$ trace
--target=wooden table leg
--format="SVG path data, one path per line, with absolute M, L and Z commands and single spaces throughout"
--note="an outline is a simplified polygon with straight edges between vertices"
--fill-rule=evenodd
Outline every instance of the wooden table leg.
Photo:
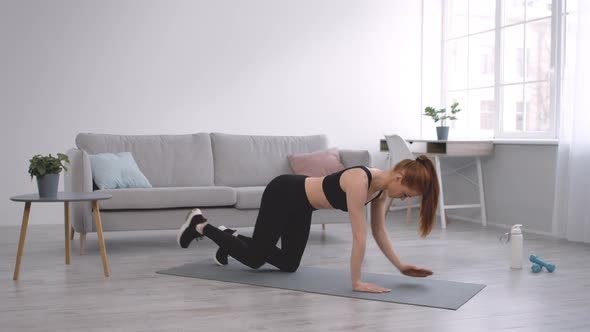
M 99 244 L 102 260 L 104 272 L 105 277 L 109 277 L 109 271 L 108 264 L 105 247 L 103 235 L 102 225 L 101 221 L 98 201 L 94 200 L 92 203 L 94 213 L 94 217 L 97 229 L 98 238 Z
M 13 280 L 18 280 L 21 261 L 24 244 L 26 236 L 28 222 L 31 206 L 31 202 L 26 202 L 25 204 L 22 223 L 21 227 L 20 236 L 16 261 L 15 272 L 14 270 Z
M 70 265 L 70 231 L 69 210 L 69 202 L 65 201 L 67 202 L 64 202 L 64 213 L 65 241 L 65 261 L 66 265 Z

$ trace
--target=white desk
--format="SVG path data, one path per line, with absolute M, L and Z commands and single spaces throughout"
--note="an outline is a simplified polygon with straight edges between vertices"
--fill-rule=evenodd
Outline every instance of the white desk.
M 442 228 L 446 228 L 446 221 L 445 210 L 451 209 L 470 208 L 480 208 L 482 225 L 487 225 L 487 220 L 481 161 L 481 156 L 493 155 L 494 146 L 492 141 L 478 140 L 452 140 L 444 141 L 436 140 L 406 139 L 412 153 L 418 155 L 423 154 L 434 158 L 436 170 L 439 175 L 439 185 L 440 189 L 439 210 Z M 476 182 L 458 172 L 470 166 L 474 163 L 473 162 L 455 169 L 446 174 L 456 174 L 461 176 L 479 188 L 479 203 L 475 204 L 467 204 L 445 205 L 442 181 L 442 176 L 440 160 L 441 157 L 474 157 L 477 170 L 478 180 Z M 380 151 L 387 151 L 387 144 L 385 140 L 381 140 Z

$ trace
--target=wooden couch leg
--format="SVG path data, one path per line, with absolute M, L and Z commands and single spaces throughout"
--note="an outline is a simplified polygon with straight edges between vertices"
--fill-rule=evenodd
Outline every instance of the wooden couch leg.
M 86 236 L 86 232 L 81 232 L 80 235 L 80 256 L 83 256 L 85 253 L 85 248 Z
M 322 230 L 325 230 L 326 228 L 326 224 L 322 224 Z

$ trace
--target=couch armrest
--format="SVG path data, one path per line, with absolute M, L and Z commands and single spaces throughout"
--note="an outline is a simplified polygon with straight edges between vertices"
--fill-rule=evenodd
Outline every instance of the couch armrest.
M 92 180 L 92 176 L 89 157 L 85 151 L 73 148 L 66 151 L 71 163 L 65 167 L 69 169 L 64 174 L 64 188 L 66 192 L 93 192 Z M 77 232 L 85 233 L 93 231 L 93 223 L 92 210 L 90 202 L 70 202 L 70 218 L 71 224 Z
M 339 150 L 341 161 L 345 167 L 349 167 L 361 165 L 369 167 L 372 167 L 371 157 L 368 151 L 364 150 Z

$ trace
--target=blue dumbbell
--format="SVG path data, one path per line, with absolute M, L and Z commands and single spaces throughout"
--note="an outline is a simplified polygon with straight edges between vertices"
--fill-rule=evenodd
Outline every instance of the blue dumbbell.
M 553 272 L 555 269 L 556 268 L 555 265 L 547 263 L 539 259 L 537 256 L 531 255 L 529 259 L 531 259 L 529 260 L 537 265 L 539 265 L 539 270 L 540 268 L 541 267 L 545 267 L 549 272 Z M 532 268 L 534 273 L 539 272 L 534 270 L 538 269 L 534 267 L 534 264 Z
M 539 273 L 542 269 L 542 267 L 541 266 L 537 264 L 533 264 L 531 267 L 532 272 L 535 273 Z

